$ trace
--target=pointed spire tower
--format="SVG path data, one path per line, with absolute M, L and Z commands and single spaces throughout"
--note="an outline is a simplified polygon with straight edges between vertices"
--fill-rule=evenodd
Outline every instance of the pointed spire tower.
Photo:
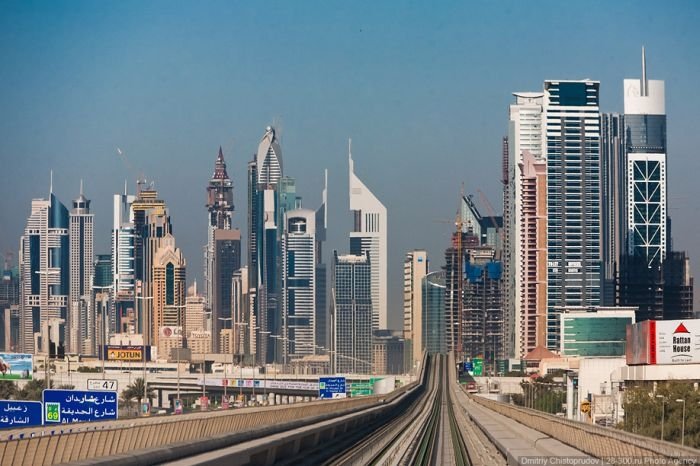
M 228 230 L 231 229 L 231 222 L 234 209 L 233 198 L 233 185 L 226 170 L 226 164 L 221 146 L 220 146 L 215 163 L 214 172 L 207 188 L 208 196 L 207 207 L 210 215 L 209 222 L 211 228 Z
M 233 184 L 227 172 L 223 149 L 219 147 L 212 176 L 207 187 L 208 231 L 208 238 L 205 253 L 205 279 L 206 301 L 208 307 L 212 313 L 212 347 L 215 352 L 224 351 L 228 352 L 233 349 L 226 347 L 220 347 L 221 338 L 227 332 L 231 333 L 231 322 L 225 326 L 222 320 L 231 319 L 231 275 L 240 268 L 240 231 L 232 228 L 232 219 L 234 210 L 233 197 Z M 226 342 L 231 340 L 232 336 L 228 335 Z

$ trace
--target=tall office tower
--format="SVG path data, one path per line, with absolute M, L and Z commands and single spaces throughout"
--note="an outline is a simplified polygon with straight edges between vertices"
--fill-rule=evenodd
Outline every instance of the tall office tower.
M 208 195 L 207 206 L 209 214 L 208 231 L 208 241 L 205 253 L 206 257 L 205 276 L 206 280 L 207 302 L 212 312 L 213 336 L 212 334 L 214 351 L 219 352 L 219 334 L 224 327 L 231 328 L 231 279 L 234 272 L 240 268 L 241 260 L 241 251 L 240 230 L 232 228 L 232 218 L 234 210 L 233 197 L 233 185 L 227 173 L 225 160 L 220 147 L 216 161 L 214 172 L 207 188 Z
M 339 255 L 334 251 L 333 280 L 332 331 L 332 373 L 345 373 L 368 374 L 372 372 L 372 319 L 373 315 L 372 296 L 372 279 L 371 256 L 369 250 L 363 255 Z
M 248 337 L 251 324 L 248 272 L 248 267 L 246 266 L 235 271 L 232 278 L 232 318 L 234 333 L 234 352 L 238 357 L 240 361 L 243 356 L 248 356 L 255 353 L 250 348 L 250 341 Z
M 445 270 L 428 273 L 422 280 L 422 338 L 425 350 L 430 354 L 443 353 L 447 353 L 446 334 L 445 303 Z
M 542 144 L 542 124 L 544 92 L 514 92 L 515 101 L 509 106 L 509 131 L 507 142 L 503 148 L 508 154 L 503 156 L 507 161 L 503 162 L 504 202 L 504 241 L 506 250 L 504 254 L 504 309 L 506 321 L 506 353 L 518 358 L 521 354 L 523 345 L 521 330 L 523 326 L 523 270 L 525 263 L 523 256 L 521 232 L 523 223 L 520 203 L 522 198 L 522 179 L 519 166 L 523 161 L 523 155 L 526 150 L 538 161 L 545 160 Z
M 92 327 L 93 330 L 88 330 L 94 334 L 94 354 L 101 355 L 105 345 L 109 344 L 110 335 L 117 333 L 116 322 L 114 319 L 112 297 L 112 286 L 113 282 L 111 256 L 110 254 L 98 254 L 95 259 L 94 268 L 91 312 L 88 316 L 88 328 Z
M 110 312 L 110 321 L 114 323 L 114 333 L 136 333 L 135 298 L 134 300 L 136 267 L 135 260 L 135 230 L 133 214 L 131 207 L 137 196 L 127 194 L 127 187 L 125 181 L 124 193 L 113 195 L 113 219 L 111 249 L 112 255 L 112 270 L 113 302 Z
M 316 315 L 315 319 L 316 325 L 316 350 L 319 355 L 323 352 L 320 348 L 328 348 L 328 336 L 329 330 L 328 326 L 327 289 L 327 268 L 324 261 L 323 250 L 323 244 L 326 240 L 327 224 L 327 202 L 328 180 L 328 172 L 326 168 L 324 172 L 324 188 L 322 192 L 322 203 L 315 213 L 316 239 L 315 243 L 316 271 Z
M 404 367 L 411 372 L 416 369 L 421 361 L 422 352 L 425 346 L 423 339 L 423 279 L 428 273 L 428 259 L 426 250 L 415 250 L 407 253 L 404 260 L 404 284 L 403 291 L 404 297 L 403 301 L 404 321 L 404 336 L 406 356 L 404 362 Z
M 553 350 L 560 349 L 560 312 L 566 306 L 599 306 L 601 298 L 601 211 L 599 82 L 590 80 L 570 81 L 547 80 L 544 84 L 544 111 L 548 192 L 547 201 L 547 294 L 547 348 Z
M 95 336 L 95 323 L 92 317 L 93 312 L 92 304 L 94 265 L 94 233 L 93 229 L 94 221 L 94 215 L 90 213 L 90 201 L 84 196 L 81 182 L 80 196 L 73 201 L 73 207 L 69 215 L 70 228 L 69 232 L 70 250 L 70 293 L 69 298 L 70 310 L 66 324 L 69 329 L 70 335 L 68 351 L 85 354 L 94 354 Z
M 622 115 L 611 113 L 601 114 L 601 171 L 603 228 L 602 229 L 602 250 L 604 270 L 602 289 L 601 304 L 605 306 L 615 306 L 618 300 L 616 286 L 617 278 L 620 271 L 621 259 L 626 253 L 625 246 L 627 231 L 625 226 L 627 222 L 625 201 L 626 197 L 626 171 L 624 143 L 625 138 L 624 119 Z
M 285 212 L 285 230 L 282 239 L 282 337 L 282 361 L 286 364 L 296 359 L 315 354 L 316 330 L 316 262 L 316 241 L 315 212 L 308 209 L 296 209 Z
M 254 339 L 258 362 L 267 363 L 279 360 L 281 355 L 277 343 L 270 335 L 278 335 L 281 329 L 280 308 L 280 290 L 279 281 L 281 225 L 279 223 L 279 213 L 280 205 L 278 185 L 282 176 L 282 152 L 274 128 L 268 126 L 259 145 L 255 159 L 248 164 L 249 198 L 249 277 L 255 322 L 259 330 Z
M 153 316 L 151 333 L 154 337 L 153 344 L 159 348 L 159 355 L 165 349 L 165 356 L 169 356 L 168 350 L 175 347 L 182 347 L 183 327 L 186 327 L 185 313 L 186 305 L 185 301 L 186 295 L 186 262 L 180 249 L 175 246 L 175 238 L 170 234 L 166 234 L 161 240 L 152 262 Z
M 516 356 L 521 359 L 528 353 L 538 347 L 546 347 L 546 336 L 547 282 L 546 272 L 547 250 L 547 174 L 545 161 L 534 157 L 529 150 L 524 150 L 518 167 L 519 187 L 520 196 L 516 204 L 519 229 L 517 237 L 519 249 L 520 261 L 517 265 L 519 283 L 517 299 L 519 312 L 518 326 L 515 330 Z
M 154 258 L 165 236 L 173 234 L 170 219 L 165 202 L 158 198 L 158 194 L 151 183 L 139 180 L 136 198 L 131 205 L 131 217 L 134 223 L 134 255 L 136 284 L 135 289 L 135 295 L 137 331 L 144 335 L 144 345 L 152 345 L 155 338 L 153 330 L 156 326 L 153 317 L 153 303 L 154 299 L 153 284 Z
M 387 212 L 385 207 L 355 174 L 351 151 L 349 149 L 349 185 L 350 209 L 353 213 L 354 221 L 353 230 L 350 234 L 350 253 L 354 255 L 364 255 L 366 251 L 370 253 L 372 272 L 372 329 L 387 329 Z
M 664 80 L 647 80 L 644 48 L 642 54 L 642 79 L 624 79 L 624 107 L 625 145 L 627 160 L 626 168 L 627 208 L 626 220 L 628 233 L 627 244 L 627 254 L 645 257 L 650 265 L 654 263 L 663 262 L 667 249 L 666 133 L 665 92 Z
M 31 213 L 20 241 L 19 261 L 19 270 L 21 283 L 20 346 L 22 351 L 32 353 L 60 354 L 65 352 L 66 334 L 64 324 L 68 316 L 69 302 L 70 261 L 69 234 L 69 211 L 54 195 L 51 188 L 48 200 L 40 199 L 32 200 Z M 41 336 L 44 326 L 53 328 L 53 334 L 59 339 L 50 341 Z
M 667 210 L 665 84 L 662 80 L 647 80 L 645 53 L 642 48 L 642 79 L 624 79 L 624 163 L 625 181 L 624 190 L 624 215 L 625 247 L 620 260 L 619 293 L 620 304 L 638 306 L 637 321 L 649 319 L 664 319 L 666 313 L 664 282 L 666 257 L 670 250 L 670 239 Z

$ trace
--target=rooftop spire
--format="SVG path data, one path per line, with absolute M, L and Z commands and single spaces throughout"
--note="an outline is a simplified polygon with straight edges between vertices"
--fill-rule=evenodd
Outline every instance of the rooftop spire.
M 214 179 L 229 179 L 226 168 L 226 165 L 223 154 L 222 147 L 220 146 L 219 150 L 215 164 L 215 169 L 214 173 L 212 177 Z
M 80 196 L 83 196 L 84 192 L 83 191 L 83 180 L 81 177 L 80 182 Z
M 641 96 L 648 96 L 648 83 L 646 73 L 646 65 L 645 48 L 646 47 L 642 46 L 642 65 L 641 88 L 641 93 L 640 91 Z
M 50 170 L 50 195 L 53 194 L 53 170 Z

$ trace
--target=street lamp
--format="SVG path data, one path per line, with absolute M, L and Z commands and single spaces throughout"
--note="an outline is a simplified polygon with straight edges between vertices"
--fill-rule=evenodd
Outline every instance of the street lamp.
M 684 445 L 684 440 L 685 420 L 685 416 L 686 400 L 684 399 L 678 399 L 674 400 L 677 402 L 681 402 L 683 403 L 682 426 L 682 441 L 681 443 L 683 447 Z
M 658 398 L 662 400 L 662 414 L 661 435 L 661 439 L 663 442 L 664 436 L 664 432 L 665 412 L 665 403 L 667 402 L 665 398 L 661 395 L 656 395 L 656 398 Z
M 142 337 L 143 343 L 142 347 L 143 365 L 143 384 L 144 388 L 143 395 L 143 400 L 147 402 L 147 377 L 146 354 L 146 328 L 143 321 L 145 320 L 142 315 L 141 323 L 142 329 Z M 151 300 L 155 298 L 152 296 L 135 296 L 136 302 L 146 300 Z M 145 411 L 141 413 L 145 415 Z M 138 316 L 138 310 L 137 312 L 137 318 Z

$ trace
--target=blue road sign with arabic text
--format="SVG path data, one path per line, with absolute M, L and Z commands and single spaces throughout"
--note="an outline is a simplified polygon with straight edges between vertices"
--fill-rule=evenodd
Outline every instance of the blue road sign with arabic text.
M 319 380 L 319 396 L 321 399 L 346 398 L 346 377 L 321 377 Z
M 42 403 L 37 401 L 28 401 L 0 400 L 0 428 L 19 428 L 42 425 Z
M 117 393 L 113 391 L 89 391 L 48 389 L 43 391 L 44 413 L 44 424 L 61 424 L 83 422 L 111 420 L 117 419 Z

